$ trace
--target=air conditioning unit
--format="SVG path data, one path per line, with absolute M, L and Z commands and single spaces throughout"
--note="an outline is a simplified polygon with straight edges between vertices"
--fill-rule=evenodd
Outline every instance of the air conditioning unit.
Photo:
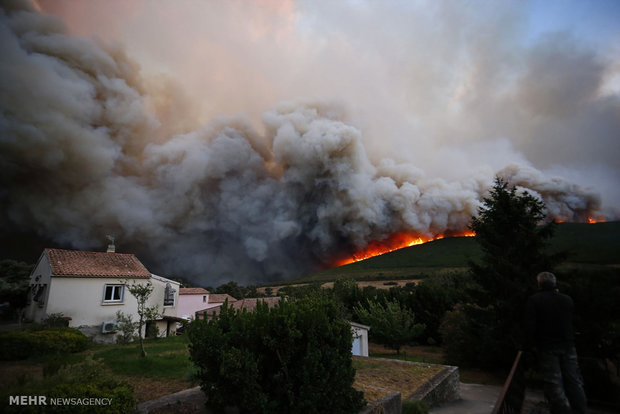
M 102 327 L 102 332 L 103 334 L 110 333 L 115 333 L 119 328 L 118 322 L 115 320 L 110 320 L 112 321 L 107 321 L 103 322 Z

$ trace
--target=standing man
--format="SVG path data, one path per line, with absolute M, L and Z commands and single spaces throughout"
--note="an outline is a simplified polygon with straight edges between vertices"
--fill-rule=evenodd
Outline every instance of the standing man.
M 545 395 L 550 404 L 552 414 L 576 413 L 585 414 L 587 410 L 587 404 L 575 348 L 572 322 L 573 310 L 573 300 L 567 295 L 558 292 L 555 275 L 549 272 L 543 272 L 537 275 L 538 284 L 540 291 L 529 298 L 526 307 L 526 324 L 529 344 L 534 347 L 537 352 L 540 372 L 543 377 Z

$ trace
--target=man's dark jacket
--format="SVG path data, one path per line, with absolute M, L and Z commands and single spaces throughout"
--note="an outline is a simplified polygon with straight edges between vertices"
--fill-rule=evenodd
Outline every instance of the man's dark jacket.
M 526 320 L 528 347 L 535 347 L 540 350 L 544 350 L 574 346 L 574 335 L 572 326 L 573 308 L 573 301 L 570 296 L 560 293 L 555 289 L 545 289 L 533 295 L 528 299 L 526 307 Z

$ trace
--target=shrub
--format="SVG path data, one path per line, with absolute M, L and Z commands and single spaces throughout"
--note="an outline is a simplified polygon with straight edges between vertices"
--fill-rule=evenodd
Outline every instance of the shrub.
M 149 323 L 146 326 L 145 338 L 158 338 L 160 337 L 160 333 L 159 329 L 155 323 Z
M 457 272 L 448 274 L 431 276 L 423 280 L 416 286 L 412 287 L 412 294 L 408 297 L 406 303 L 412 310 L 416 316 L 416 320 L 426 326 L 423 336 L 429 345 L 442 342 L 439 333 L 439 328 L 445 313 L 450 310 L 458 303 L 468 301 L 465 292 L 470 283 L 470 278 L 468 274 L 464 272 Z
M 42 326 L 45 328 L 64 328 L 69 326 L 69 322 L 70 318 L 66 317 L 61 313 L 52 313 L 47 318 L 42 321 Z
M 491 320 L 493 314 L 492 307 L 482 308 L 474 304 L 459 304 L 451 311 L 446 312 L 440 330 L 443 340 L 446 363 L 467 367 L 485 367 L 491 369 L 498 367 L 489 367 L 486 362 L 502 352 L 502 348 L 492 346 L 497 343 L 493 341 L 490 331 L 494 327 Z M 472 314 L 476 315 L 476 320 L 468 317 Z M 485 338 L 484 342 L 481 338 Z
M 351 351 L 352 337 L 350 324 L 342 319 L 339 307 L 332 301 L 323 296 L 318 295 L 293 302 L 283 301 L 270 310 L 265 303 L 259 303 L 254 312 L 236 311 L 224 304 L 218 320 L 194 320 L 188 330 L 191 358 L 198 368 L 198 377 L 208 400 L 207 405 L 219 412 L 228 406 L 237 406 L 242 413 L 355 413 L 363 406 L 362 393 L 352 387 L 355 375 Z
M 76 329 L 70 328 L 52 329 L 33 331 L 14 331 L 0 334 L 0 360 L 14 360 L 25 359 L 34 355 L 39 355 L 70 352 L 78 352 L 86 349 L 88 340 L 86 336 Z
M 132 320 L 132 315 L 127 313 L 127 315 L 120 311 L 117 311 L 116 315 L 116 319 L 119 326 L 120 333 L 117 335 L 116 340 L 118 344 L 127 344 L 137 339 L 137 323 Z
M 402 414 L 429 414 L 429 406 L 425 402 L 417 400 L 407 400 L 402 402 Z
M 4 392 L 1 398 L 5 401 L 9 401 L 9 396 L 16 395 L 47 396 L 47 405 L 43 406 L 33 405 L 29 406 L 11 405 L 5 406 L 4 413 L 68 413 L 131 413 L 135 412 L 136 404 L 132 386 L 126 382 L 114 379 L 104 370 L 102 363 L 87 359 L 80 363 L 62 368 L 55 374 L 41 380 L 14 387 Z M 51 398 L 81 399 L 90 398 L 109 398 L 107 405 L 84 405 L 80 404 L 62 405 L 51 405 Z

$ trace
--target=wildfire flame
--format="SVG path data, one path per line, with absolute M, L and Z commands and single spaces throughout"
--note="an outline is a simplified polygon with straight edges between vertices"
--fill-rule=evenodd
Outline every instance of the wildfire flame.
M 367 247 L 360 251 L 353 254 L 349 257 L 340 260 L 335 263 L 335 267 L 341 266 L 364 260 L 403 248 L 421 244 L 431 241 L 442 239 L 446 237 L 472 237 L 476 234 L 471 231 L 466 231 L 461 233 L 439 234 L 429 237 L 417 235 L 413 235 L 404 233 L 396 234 L 382 241 L 375 241 L 370 243 Z M 605 222 L 605 219 L 600 217 L 588 217 L 587 222 L 591 224 Z M 559 223 L 565 222 L 565 220 L 558 219 L 554 220 Z
M 601 223 L 602 223 L 606 221 L 605 218 L 601 217 L 588 217 L 582 222 L 586 222 L 590 224 Z M 568 221 L 564 219 L 559 219 L 557 218 L 553 220 L 557 223 L 564 223 Z
M 351 255 L 351 256 L 338 261 L 335 265 L 336 267 L 364 260 L 400 249 L 448 237 L 470 237 L 475 235 L 472 231 L 467 231 L 462 233 L 438 234 L 430 237 L 403 233 L 393 235 L 384 240 L 372 242 L 364 249 Z

